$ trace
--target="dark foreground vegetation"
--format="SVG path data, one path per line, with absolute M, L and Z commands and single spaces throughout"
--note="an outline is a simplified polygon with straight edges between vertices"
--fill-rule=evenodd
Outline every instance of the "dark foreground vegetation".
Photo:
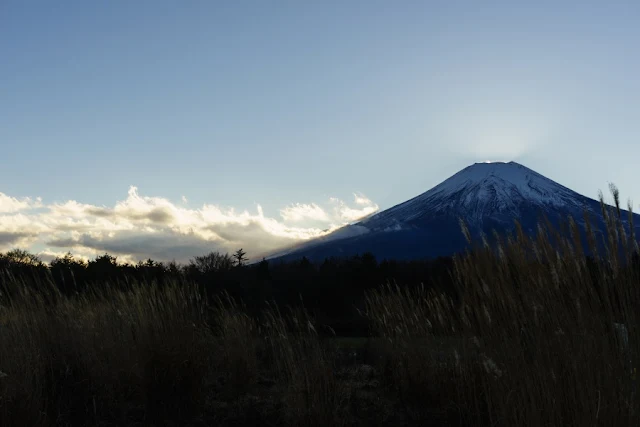
M 234 266 L 233 258 L 216 254 L 194 259 L 188 267 L 150 263 L 119 267 L 109 255 L 83 265 L 69 257 L 57 260 L 48 269 L 22 251 L 5 255 L 0 302 L 0 426 L 229 425 L 349 426 L 353 425 L 406 426 L 638 426 L 640 421 L 635 374 L 638 358 L 638 308 L 640 304 L 640 273 L 636 237 L 622 225 L 620 209 L 602 209 L 607 223 L 607 251 L 587 258 L 575 223 L 570 219 L 563 234 L 543 225 L 535 238 L 526 237 L 518 227 L 512 236 L 499 236 L 496 247 L 480 244 L 471 252 L 453 259 L 419 263 L 379 263 L 370 255 L 344 260 L 330 260 L 319 266 L 304 261 L 283 265 Z M 588 232 L 588 244 L 596 254 L 596 235 Z
M 406 287 L 427 286 L 453 291 L 450 273 L 453 262 L 451 258 L 412 261 L 378 260 L 370 253 L 345 259 L 331 258 L 315 264 L 305 258 L 292 262 L 270 262 L 266 260 L 248 265 L 243 257 L 215 252 L 193 258 L 188 264 L 166 263 L 149 260 L 135 264 L 119 263 L 116 257 L 105 254 L 87 263 L 77 259 L 70 254 L 55 259 L 48 265 L 40 261 L 37 256 L 22 250 L 14 250 L 0 255 L 0 283 L 10 294 L 18 277 L 25 286 L 37 291 L 51 286 L 60 296 L 71 297 L 107 290 L 127 290 L 134 284 L 154 284 L 159 287 L 178 283 L 197 288 L 201 295 L 211 303 L 219 296 L 227 294 L 237 301 L 242 301 L 248 315 L 257 316 L 262 312 L 266 301 L 276 304 L 280 307 L 298 306 L 302 299 L 306 308 L 318 322 L 330 327 L 340 336 L 366 336 L 369 331 L 368 324 L 358 311 L 364 309 L 365 291 L 376 289 L 381 284 L 394 281 Z

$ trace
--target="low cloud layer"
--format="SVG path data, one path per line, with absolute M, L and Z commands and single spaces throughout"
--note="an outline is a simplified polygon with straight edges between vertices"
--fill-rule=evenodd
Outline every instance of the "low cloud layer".
M 179 205 L 161 197 L 142 196 L 136 187 L 130 187 L 126 199 L 117 202 L 111 207 L 90 205 L 71 200 L 63 203 L 43 204 L 41 199 L 16 198 L 0 193 L 0 252 L 17 247 L 36 251 L 46 262 L 69 251 L 75 255 L 86 259 L 107 252 L 124 261 L 135 261 L 150 258 L 160 261 L 174 260 L 184 262 L 193 257 L 212 251 L 231 252 L 241 247 L 256 258 L 302 241 L 325 235 L 345 224 L 376 212 L 379 206 L 361 194 L 355 194 L 352 204 L 332 197 L 326 204 L 312 203 L 298 203 L 280 208 L 280 218 L 267 217 L 259 204 L 253 213 L 207 204 L 197 208 L 185 208 L 186 198 Z
M 5 213 L 12 213 L 31 208 L 35 208 L 41 206 L 41 201 L 38 197 L 35 201 L 29 198 L 18 199 L 13 197 L 8 196 L 0 192 L 0 214 Z

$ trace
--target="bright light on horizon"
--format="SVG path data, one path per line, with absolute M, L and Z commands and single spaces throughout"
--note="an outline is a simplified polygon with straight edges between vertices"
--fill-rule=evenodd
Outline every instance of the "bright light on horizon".
M 549 114 L 540 112 L 546 110 L 541 106 L 532 106 L 526 107 L 512 100 L 507 102 L 480 102 L 450 111 L 447 118 L 441 122 L 447 128 L 443 129 L 452 143 L 450 147 L 454 153 L 473 159 L 477 162 L 490 163 L 515 161 L 534 152 L 540 151 L 548 143 L 549 135 L 553 133 L 556 126 L 555 118 Z

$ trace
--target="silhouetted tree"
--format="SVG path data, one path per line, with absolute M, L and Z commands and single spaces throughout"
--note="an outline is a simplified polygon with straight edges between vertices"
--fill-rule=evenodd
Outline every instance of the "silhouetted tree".
M 271 276 L 269 268 L 269 263 L 264 257 L 263 259 L 258 265 L 256 269 L 257 277 L 260 280 L 267 280 L 271 279 Z
M 118 266 L 117 262 L 117 258 L 106 253 L 103 255 L 99 256 L 95 259 L 89 261 L 87 268 L 87 274 L 92 282 L 104 284 L 108 281 L 110 285 L 115 285 L 119 277 L 125 266 Z
M 183 269 L 181 265 L 180 265 L 174 260 L 173 260 L 166 265 L 166 270 L 169 275 L 173 277 L 177 277 L 183 273 Z
M 222 272 L 230 270 L 234 264 L 233 258 L 227 254 L 222 254 L 218 252 L 212 252 L 203 256 L 197 256 L 190 261 L 190 266 L 200 273 L 205 274 Z
M 25 266 L 42 266 L 43 264 L 39 257 L 25 250 L 15 248 L 7 252 L 4 256 L 9 262 Z
M 50 263 L 50 269 L 52 277 L 59 289 L 65 293 L 78 292 L 83 290 L 86 284 L 85 274 L 86 276 L 87 263 L 81 260 L 76 260 L 70 252 L 67 252 L 64 256 L 54 258 Z
M 248 259 L 245 257 L 246 253 L 242 248 L 239 248 L 233 255 L 234 260 L 235 258 L 236 266 L 241 267 L 244 265 L 244 264 Z
M 299 263 L 299 267 L 300 271 L 307 273 L 308 272 L 312 270 L 313 270 L 313 265 L 310 261 L 306 256 L 303 256 Z

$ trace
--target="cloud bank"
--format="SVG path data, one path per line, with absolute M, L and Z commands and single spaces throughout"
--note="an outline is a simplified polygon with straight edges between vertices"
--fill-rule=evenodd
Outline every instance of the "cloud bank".
M 62 203 L 44 204 L 40 198 L 34 200 L 27 198 L 19 199 L 0 193 L 0 252 L 19 247 L 39 254 L 43 260 L 48 261 L 69 251 L 78 257 L 88 259 L 107 252 L 121 260 L 133 262 L 150 258 L 160 261 L 174 260 L 184 262 L 193 257 L 212 251 L 231 252 L 241 247 L 255 258 L 300 242 L 327 234 L 344 225 L 377 211 L 378 206 L 362 194 L 355 194 L 352 204 L 332 197 L 325 205 L 314 203 L 297 203 L 281 208 L 279 218 L 266 216 L 258 204 L 254 212 L 242 211 L 206 203 L 199 208 L 187 208 L 184 196 L 178 205 L 165 198 L 142 196 L 136 187 L 131 186 L 124 200 L 116 202 L 113 207 L 91 205 L 72 200 Z

